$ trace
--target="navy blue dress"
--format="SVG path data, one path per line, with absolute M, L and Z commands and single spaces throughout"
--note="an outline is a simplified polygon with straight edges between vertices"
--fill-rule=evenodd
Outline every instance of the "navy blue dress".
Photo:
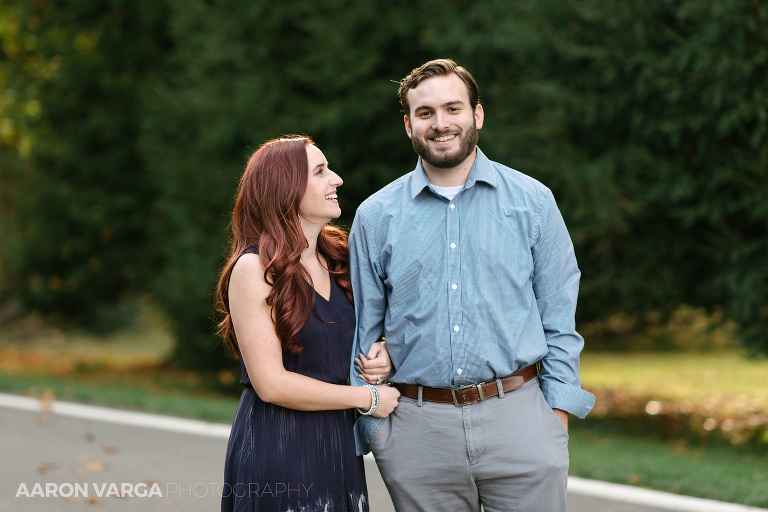
M 241 358 L 243 390 L 228 443 L 221 510 L 241 512 L 261 511 L 300 512 L 369 511 L 363 457 L 356 456 L 353 433 L 354 409 L 323 411 L 298 411 L 263 402 L 253 388 Z M 315 292 L 315 306 L 321 322 L 311 311 L 299 335 L 299 345 L 304 349 L 298 354 L 283 353 L 283 362 L 286 370 L 334 384 L 347 384 L 355 323 L 353 307 L 331 275 L 331 293 L 329 301 Z

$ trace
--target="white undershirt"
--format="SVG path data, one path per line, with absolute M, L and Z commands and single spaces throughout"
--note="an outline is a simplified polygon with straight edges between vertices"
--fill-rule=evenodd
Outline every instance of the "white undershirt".
M 438 186 L 431 184 L 431 188 L 432 188 L 434 192 L 446 198 L 450 201 L 464 188 L 464 185 L 455 186 L 447 187 Z

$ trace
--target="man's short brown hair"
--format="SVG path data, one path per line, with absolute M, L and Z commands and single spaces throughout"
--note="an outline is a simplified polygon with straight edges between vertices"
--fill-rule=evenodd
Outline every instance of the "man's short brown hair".
M 479 88 L 473 76 L 464 68 L 458 65 L 451 59 L 437 59 L 428 62 L 412 70 L 400 83 L 398 94 L 402 108 L 403 113 L 408 116 L 410 115 L 409 106 L 407 96 L 408 91 L 415 88 L 424 80 L 438 76 L 444 76 L 454 73 L 463 81 L 467 88 L 469 94 L 470 104 L 473 111 L 479 102 Z

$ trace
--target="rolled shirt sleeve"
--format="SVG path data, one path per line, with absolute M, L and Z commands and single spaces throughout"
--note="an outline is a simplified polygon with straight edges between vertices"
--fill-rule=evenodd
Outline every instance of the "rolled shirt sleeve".
M 583 419 L 594 406 L 594 396 L 581 388 L 581 382 L 579 374 L 580 356 L 585 341 L 575 329 L 575 316 L 580 276 L 572 243 L 564 222 L 551 191 L 544 189 L 540 208 L 537 217 L 539 228 L 533 247 L 534 272 L 532 279 L 535 297 L 547 344 L 547 353 L 541 361 L 540 377 L 542 392 L 550 407 L 564 410 Z

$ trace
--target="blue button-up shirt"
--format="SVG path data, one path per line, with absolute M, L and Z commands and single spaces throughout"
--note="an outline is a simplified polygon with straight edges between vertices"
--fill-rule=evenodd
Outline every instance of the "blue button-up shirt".
M 574 319 L 580 275 L 567 229 L 550 190 L 534 179 L 488 159 L 478 148 L 476 160 L 461 191 L 451 201 L 436 193 L 429 183 L 420 160 L 415 170 L 386 186 L 362 203 L 353 222 L 349 241 L 352 279 L 357 323 L 354 354 L 365 353 L 384 333 L 394 369 L 389 380 L 443 389 L 494 380 L 541 361 L 541 390 L 549 405 L 583 418 L 594 406 L 594 396 L 580 388 L 579 359 L 584 339 L 576 332 Z M 371 436 L 380 422 L 376 418 L 361 417 L 355 426 L 359 453 L 366 453 Z M 352 384 L 364 384 L 352 370 Z

